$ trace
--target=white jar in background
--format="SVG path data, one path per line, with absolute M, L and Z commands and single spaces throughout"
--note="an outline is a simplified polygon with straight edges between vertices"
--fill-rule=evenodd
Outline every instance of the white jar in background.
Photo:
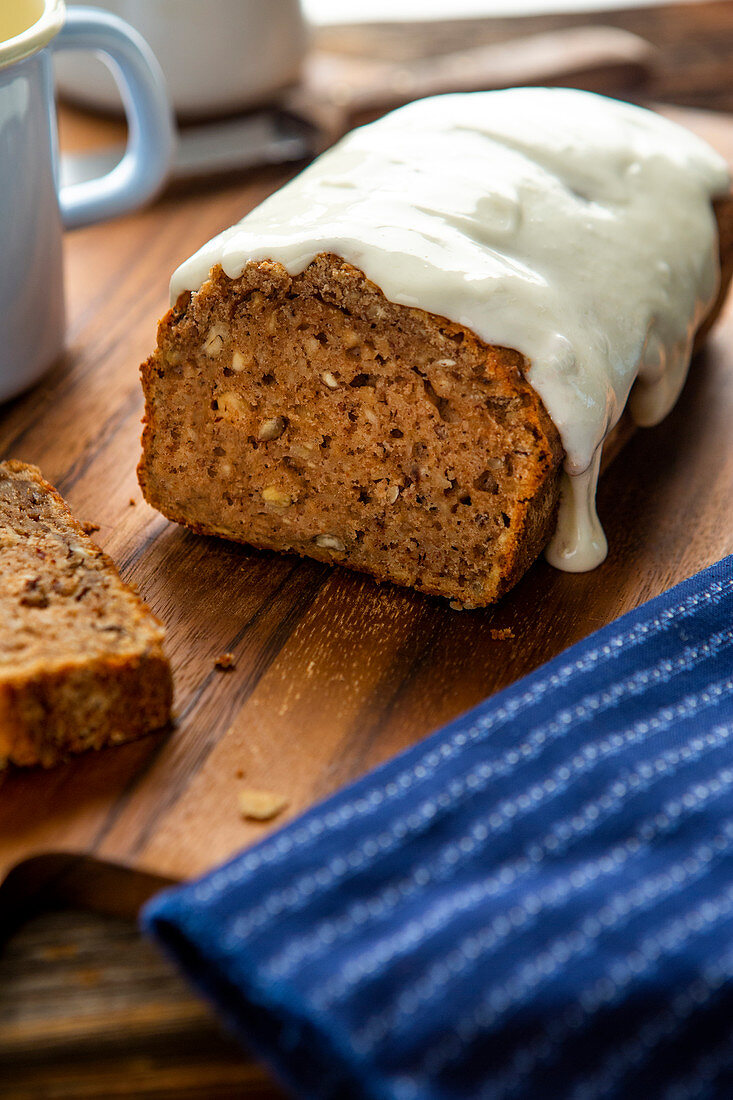
M 299 0 L 76 0 L 87 5 L 102 8 L 122 17 L 142 34 L 157 57 L 165 75 L 173 108 L 180 118 L 212 117 L 254 107 L 274 98 L 280 90 L 297 81 L 308 44 L 308 31 Z M 56 60 L 56 75 L 58 91 L 75 103 L 107 111 L 121 112 L 120 96 L 106 69 L 91 57 L 67 55 Z

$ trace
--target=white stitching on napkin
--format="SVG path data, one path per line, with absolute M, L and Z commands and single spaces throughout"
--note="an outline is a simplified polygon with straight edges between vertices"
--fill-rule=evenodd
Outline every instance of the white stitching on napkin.
M 624 682 L 594 696 L 587 696 L 572 709 L 563 711 L 550 722 L 530 732 L 524 743 L 493 760 L 482 763 L 466 776 L 449 784 L 450 794 L 444 792 L 425 801 L 405 819 L 397 819 L 389 830 L 368 838 L 345 855 L 337 857 L 317 872 L 308 872 L 281 890 L 272 891 L 259 905 L 248 913 L 235 917 L 226 933 L 236 942 L 270 918 L 302 906 L 320 889 L 330 885 L 381 852 L 387 852 L 406 836 L 428 822 L 440 809 L 446 809 L 465 796 L 481 790 L 497 775 L 509 775 L 520 761 L 537 755 L 549 740 L 566 734 L 574 724 L 573 717 L 586 721 L 625 695 L 644 688 L 653 680 L 664 680 L 690 668 L 713 652 L 730 644 L 733 630 L 718 632 L 696 647 L 688 647 L 674 662 L 665 657 L 655 666 L 638 672 Z M 588 745 L 560 765 L 540 784 L 534 784 L 528 793 L 530 802 L 524 812 L 563 792 L 573 776 L 590 769 L 599 759 L 617 752 L 630 741 L 628 729 L 594 745 Z M 482 823 L 473 823 L 474 836 L 467 835 L 461 840 L 471 845 L 469 852 L 517 815 L 517 799 L 503 801 L 499 808 L 482 818 L 484 834 L 474 835 Z M 406 896 L 392 888 L 390 903 L 381 903 L 378 896 L 360 904 L 361 921 L 376 915 L 377 905 L 381 916 Z M 634 740 L 665 727 L 649 727 L 642 721 L 630 727 Z M 667 724 L 677 717 L 685 717 L 682 700 L 675 708 L 661 708 L 660 717 L 669 712 Z M 433 876 L 430 864 L 412 872 L 423 876 L 417 885 L 425 885 Z M 459 841 L 443 848 L 456 848 L 455 865 L 460 857 Z M 275 972 L 281 977 L 286 968 Z
M 522 710 L 539 700 L 549 689 L 561 686 L 576 672 L 586 672 L 612 658 L 616 658 L 651 635 L 665 631 L 677 621 L 693 614 L 705 603 L 719 603 L 733 588 L 733 578 L 714 582 L 701 592 L 693 594 L 680 603 L 610 639 L 601 646 L 587 652 L 580 660 L 566 664 L 557 672 L 535 682 L 530 689 L 470 729 L 453 734 L 437 749 L 433 749 L 383 787 L 374 789 L 368 798 L 361 797 L 354 802 L 345 803 L 337 810 L 326 810 L 323 815 L 313 816 L 301 826 L 281 835 L 209 876 L 194 887 L 194 898 L 204 904 L 229 887 L 244 879 L 264 863 L 269 863 L 320 838 L 324 834 L 374 809 L 388 798 L 396 798 L 416 782 L 426 779 L 439 765 L 442 760 L 450 757 L 469 740 L 480 739 L 499 724 L 517 716 Z
M 665 1093 L 664 1100 L 694 1100 L 698 1097 L 710 1094 L 710 1087 L 717 1077 L 720 1070 L 729 1068 L 731 1060 L 731 1043 L 733 1039 L 733 1030 L 730 1030 L 712 1049 L 707 1051 L 698 1059 L 692 1072 L 688 1074 L 686 1079 L 674 1084 Z
M 326 1008 L 346 993 L 352 985 L 391 961 L 398 954 L 409 950 L 428 935 L 440 930 L 455 913 L 473 907 L 495 892 L 496 874 L 465 887 L 446 898 L 421 921 L 412 921 L 396 933 L 361 955 L 348 961 L 343 970 L 324 986 L 316 989 L 309 995 L 318 1009 Z M 733 787 L 733 769 L 728 769 L 731 775 L 725 783 L 719 777 L 707 785 L 706 797 L 700 798 L 693 790 L 701 784 L 698 779 L 685 794 L 698 798 L 691 810 L 677 798 L 666 803 L 661 810 L 644 820 L 633 834 L 596 859 L 585 861 L 565 879 L 578 889 L 578 883 L 572 881 L 577 873 L 588 883 L 602 875 L 614 873 L 630 858 L 639 853 L 642 843 L 646 844 L 676 827 L 681 816 L 705 807 L 709 801 Z M 524 911 L 515 906 L 508 914 L 511 927 L 525 927 L 524 916 L 533 917 L 539 912 L 538 906 L 552 901 L 555 887 L 551 887 L 526 899 Z M 719 727 L 704 738 L 706 749 L 717 747 L 730 736 L 733 726 Z M 698 758 L 695 744 L 703 739 L 693 738 L 689 744 L 691 751 L 688 758 Z M 533 868 L 529 862 L 522 866 L 520 857 L 515 863 L 526 874 Z
M 335 859 L 315 873 L 308 873 L 284 889 L 272 892 L 263 902 L 248 913 L 235 917 L 226 930 L 223 940 L 230 945 L 242 940 L 256 927 L 275 917 L 302 907 L 319 890 L 332 885 L 351 870 L 362 866 L 380 853 L 385 854 L 407 832 L 430 820 L 437 812 L 436 800 L 430 799 L 403 822 L 398 821 L 392 831 L 368 838 L 346 855 Z M 533 808 L 558 796 L 567 786 L 571 778 L 589 771 L 601 760 L 615 755 L 630 744 L 643 742 L 649 736 L 669 728 L 673 722 L 687 718 L 733 693 L 733 678 L 708 685 L 702 692 L 688 696 L 673 706 L 665 706 L 649 719 L 640 720 L 620 733 L 615 733 L 592 745 L 587 745 L 570 759 L 557 767 L 543 782 L 532 789 L 535 793 Z M 453 869 L 461 858 L 461 842 L 470 844 L 471 853 L 488 839 L 489 835 L 507 827 L 517 815 L 517 799 L 507 800 L 480 821 L 472 823 L 470 831 L 462 838 L 443 846 L 437 858 L 416 868 L 411 877 L 414 883 L 409 892 L 432 881 L 440 862 L 449 862 Z M 378 896 L 354 906 L 362 913 L 361 920 L 383 916 L 407 895 L 406 890 L 388 886 L 383 899 Z M 565 781 L 559 785 L 558 778 L 562 772 Z
M 421 922 L 411 921 L 401 950 L 408 950 L 426 934 L 438 932 L 455 914 L 513 886 L 542 859 L 549 842 L 554 841 L 559 831 L 566 843 L 554 843 L 553 856 L 561 855 L 576 837 L 572 829 L 574 815 L 555 825 L 543 839 L 528 846 L 520 856 L 505 864 L 481 882 L 459 889 L 441 902 L 438 916 L 433 911 Z M 354 914 L 353 907 L 342 918 L 319 925 L 309 936 L 290 944 L 280 956 L 275 956 L 264 969 L 273 978 L 283 977 L 306 956 L 311 962 L 323 953 L 320 949 L 304 951 L 303 947 L 330 947 L 334 942 L 374 915 L 372 911 L 362 909 Z M 325 986 L 313 991 L 310 995 L 319 1008 L 327 1008 L 337 999 L 347 993 L 352 984 L 368 974 L 374 975 L 378 962 L 384 965 L 398 955 L 400 949 L 389 947 L 380 959 L 375 953 L 384 951 L 383 942 L 366 954 L 367 962 L 361 966 L 359 958 L 350 960 L 341 972 Z M 729 735 L 729 727 L 722 726 L 702 737 L 697 735 L 681 748 L 664 753 L 654 761 L 642 763 L 634 774 L 641 775 L 650 767 L 656 774 L 674 766 L 676 758 L 683 762 L 701 758 L 706 752 L 723 744 Z M 636 854 L 640 847 L 675 824 L 680 815 L 690 809 L 674 799 L 640 825 L 636 834 L 622 843 L 629 848 L 628 855 Z M 418 869 L 417 882 L 414 872 L 393 890 L 401 900 L 407 898 L 426 881 Z M 598 867 L 605 872 L 604 862 L 609 862 L 608 871 L 614 870 L 613 860 L 618 858 L 620 849 L 618 844 L 611 852 L 582 866 Z M 710 797 L 716 797 L 733 784 L 733 771 L 726 769 L 731 778 L 726 782 L 718 782 L 723 773 L 709 787 Z M 586 806 L 586 810 L 596 805 L 611 810 L 607 792 Z M 619 795 L 617 778 L 609 787 L 614 799 Z M 594 821 L 598 826 L 611 815 L 599 815 Z M 636 790 L 648 789 L 650 781 L 637 785 Z M 401 930 L 386 942 L 391 945 L 393 937 L 404 935 Z M 689 799 L 695 792 L 691 790 L 685 794 Z
M 718 973 L 716 984 L 703 984 L 697 979 L 684 990 L 686 1011 L 676 1012 L 667 1009 L 643 1024 L 638 1036 L 625 1044 L 602 1063 L 598 1071 L 575 1086 L 568 1100 L 594 1100 L 607 1094 L 634 1065 L 639 1065 L 657 1049 L 660 1043 L 671 1037 L 684 1021 L 711 999 L 733 972 L 733 958 L 729 957 L 728 974 Z M 729 1033 L 724 1040 L 698 1060 L 686 1080 L 674 1084 L 663 1094 L 669 1100 L 688 1100 L 709 1090 L 711 1079 L 704 1079 L 704 1073 L 729 1065 L 731 1053 Z M 505 1095 L 508 1087 L 514 1090 L 520 1083 L 519 1077 L 515 1074 L 510 1086 L 503 1086 L 501 1092 L 491 1091 L 490 1095 L 493 1100 Z
M 715 964 L 708 967 L 684 989 L 675 995 L 671 1003 L 655 1016 L 644 1023 L 637 1036 L 613 1052 L 597 1069 L 592 1077 L 578 1083 L 571 1096 L 571 1100 L 589 1100 L 600 1095 L 644 1054 L 648 1055 L 682 1023 L 707 1002 L 733 974 L 733 950 Z M 499 1078 L 492 1081 L 489 1091 L 492 1100 L 498 1100 L 525 1083 L 527 1075 L 559 1053 L 560 1044 L 576 1034 L 586 1021 L 587 1013 L 579 1004 L 575 1003 L 567 1008 L 560 1019 L 548 1021 L 548 1030 L 515 1054 L 509 1069 Z M 615 1001 L 622 991 L 623 986 L 616 990 Z
M 516 931 L 527 931 L 548 907 L 563 903 L 572 893 L 580 891 L 603 875 L 614 873 L 641 850 L 641 844 L 670 831 L 685 814 L 699 810 L 733 786 L 733 769 L 729 768 L 706 781 L 698 778 L 681 797 L 671 800 L 661 812 L 643 822 L 632 835 L 599 858 L 588 860 L 549 887 L 531 894 L 507 912 L 499 914 L 489 925 L 467 936 L 447 955 L 432 965 L 429 971 L 402 989 L 396 1002 L 387 1010 L 368 1019 L 357 1033 L 357 1041 L 367 1049 L 410 1022 L 411 1015 L 420 1007 L 427 1005 L 438 996 L 443 996 L 447 985 Z M 718 728 L 711 738 L 695 737 L 679 750 L 672 750 L 640 766 L 633 775 L 642 777 L 651 769 L 657 775 L 671 772 L 678 763 L 699 760 L 704 753 L 725 743 L 733 731 L 731 726 Z M 325 999 L 316 991 L 311 998 L 320 1010 L 333 1002 Z M 427 930 L 424 923 L 414 942 L 424 941 Z M 483 892 L 471 900 L 478 904 L 490 891 Z M 495 874 L 486 883 L 499 877 Z
M 628 919 L 698 879 L 714 861 L 733 847 L 733 825 L 727 821 L 724 833 L 700 845 L 694 852 L 664 871 L 643 881 L 624 894 L 617 894 L 593 916 L 585 917 L 580 926 L 558 938 L 527 962 L 521 964 L 511 979 L 491 992 L 479 1007 L 452 1025 L 452 1034 L 442 1043 L 429 1051 L 416 1071 L 423 1080 L 434 1077 L 464 1051 L 466 1045 L 520 1004 L 527 1001 L 571 959 L 585 956 L 602 934 L 624 926 Z M 697 935 L 711 931 L 715 925 L 733 913 L 733 885 L 715 899 L 705 900 L 644 938 L 636 948 L 614 964 L 615 977 L 603 976 L 580 992 L 577 999 L 586 1018 L 616 1000 L 620 991 L 656 965 L 664 953 L 679 951 Z
M 645 1053 L 649 1054 L 681 1024 L 708 1001 L 733 974 L 733 951 L 713 967 L 706 968 L 702 975 L 676 994 L 670 1005 L 666 1005 L 657 1015 L 644 1022 L 637 1036 L 613 1052 L 597 1069 L 591 1078 L 578 1083 L 567 1100 L 589 1100 L 606 1092 L 608 1083 L 613 1083 L 612 1074 L 616 1074 L 616 1080 Z M 547 1030 L 526 1046 L 520 1048 L 513 1057 L 509 1069 L 498 1078 L 493 1078 L 491 1084 L 476 1100 L 500 1100 L 518 1088 L 526 1086 L 526 1078 L 540 1064 L 559 1054 L 558 1048 L 566 1039 L 574 1040 L 585 1019 L 585 1013 L 578 1004 L 572 1003 L 558 1019 L 549 1019 Z M 590 1088 L 590 1094 L 583 1090 Z

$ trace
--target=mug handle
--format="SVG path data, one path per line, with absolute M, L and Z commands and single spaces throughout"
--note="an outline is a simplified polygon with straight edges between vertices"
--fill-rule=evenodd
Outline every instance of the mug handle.
M 59 201 L 64 228 L 76 228 L 132 211 L 152 197 L 164 183 L 170 167 L 175 141 L 172 113 L 163 74 L 155 55 L 140 34 L 118 17 L 93 9 L 72 8 L 68 9 L 65 23 L 51 45 L 52 50 L 63 49 L 91 50 L 98 54 L 111 70 L 119 86 L 127 117 L 129 132 L 127 148 L 120 162 L 108 173 L 96 179 L 67 185 L 60 189 Z

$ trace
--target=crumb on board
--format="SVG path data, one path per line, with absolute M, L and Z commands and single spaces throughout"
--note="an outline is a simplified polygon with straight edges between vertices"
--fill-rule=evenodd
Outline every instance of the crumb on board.
M 238 804 L 241 816 L 246 819 L 260 821 L 270 820 L 283 811 L 288 805 L 287 799 L 277 793 L 261 789 L 246 788 L 239 792 Z
M 85 533 L 88 535 L 100 530 L 100 525 L 91 521 L 82 521 L 80 525 Z
M 129 497 L 129 506 L 136 506 L 136 501 L 133 497 Z
M 490 628 L 490 637 L 494 640 L 506 640 L 513 639 L 515 636 L 513 630 L 508 627 L 503 628 Z
M 214 665 L 216 669 L 223 670 L 232 670 L 235 666 L 235 662 L 234 655 L 230 652 L 224 652 L 215 659 Z

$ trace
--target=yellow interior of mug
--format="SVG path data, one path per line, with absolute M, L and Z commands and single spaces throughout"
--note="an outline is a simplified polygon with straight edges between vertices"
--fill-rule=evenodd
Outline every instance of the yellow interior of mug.
M 42 16 L 44 9 L 43 0 L 12 0 L 12 4 L 5 6 L 0 6 L 0 43 L 13 38 L 32 27 Z
M 0 0 L 0 67 L 4 66 L 28 56 L 44 46 L 58 31 L 63 23 L 65 8 L 63 0 Z

